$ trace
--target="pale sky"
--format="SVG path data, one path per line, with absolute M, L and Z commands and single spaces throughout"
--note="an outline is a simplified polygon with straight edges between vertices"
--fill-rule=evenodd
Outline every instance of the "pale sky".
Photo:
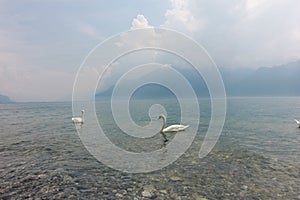
M 147 27 L 164 27 L 173 29 L 188 35 L 204 47 L 218 66 L 234 68 L 257 68 L 263 66 L 271 66 L 295 61 L 300 59 L 300 1 L 296 0 L 227 0 L 223 1 L 215 0 L 147 0 L 119 1 L 47 0 L 41 1 L 35 0 L 0 0 L 0 94 L 9 95 L 13 100 L 22 101 L 42 101 L 63 100 L 70 97 L 76 73 L 82 61 L 95 46 L 111 36 L 131 29 Z

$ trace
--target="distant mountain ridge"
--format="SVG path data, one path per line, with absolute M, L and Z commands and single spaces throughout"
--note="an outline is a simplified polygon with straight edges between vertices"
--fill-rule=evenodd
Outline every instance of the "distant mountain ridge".
M 219 68 L 221 74 L 223 79 L 227 95 L 230 96 L 300 96 L 300 60 L 288 64 L 270 67 L 261 67 L 256 70 L 248 69 L 237 69 Z M 159 97 L 163 98 L 174 97 L 174 94 L 167 89 L 161 86 L 152 84 L 144 86 L 137 90 L 133 96 L 136 98 L 154 98 Z M 180 72 L 188 79 L 198 97 L 208 97 L 209 93 L 204 81 L 200 75 L 193 69 L 181 69 Z M 96 94 L 96 98 L 110 98 L 113 90 L 113 86 L 106 91 Z
M 14 103 L 8 96 L 2 95 L 0 93 L 0 104 L 3 104 Z
M 228 80 L 224 81 L 228 95 L 237 96 L 300 96 L 300 61 L 296 61 L 298 62 L 288 63 L 288 64 L 271 67 L 262 67 L 258 69 L 248 73 L 244 74 L 242 78 L 239 80 L 228 81 L 232 78 L 233 79 L 235 78 L 231 76 L 222 75 Z

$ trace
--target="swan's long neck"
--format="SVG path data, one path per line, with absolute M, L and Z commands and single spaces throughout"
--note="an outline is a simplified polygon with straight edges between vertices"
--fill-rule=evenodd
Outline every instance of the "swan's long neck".
M 163 124 L 161 129 L 160 132 L 163 133 L 163 129 L 165 128 L 166 124 L 166 120 L 165 116 L 161 116 L 162 120 L 163 120 Z
M 81 115 L 82 119 L 82 122 L 84 122 L 84 112 L 82 112 L 82 117 Z

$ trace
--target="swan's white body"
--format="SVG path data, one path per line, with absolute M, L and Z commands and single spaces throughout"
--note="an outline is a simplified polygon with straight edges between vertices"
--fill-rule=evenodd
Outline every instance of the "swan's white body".
M 167 132 L 176 132 L 183 131 L 190 126 L 186 125 L 185 127 L 185 125 L 181 125 L 175 124 L 170 126 L 169 126 L 163 129 L 162 128 L 162 132 L 166 133 Z
M 299 121 L 295 119 L 294 120 L 300 129 L 300 121 Z
M 84 123 L 84 110 L 81 111 L 82 113 L 81 117 L 73 117 L 72 120 L 73 123 Z
M 166 117 L 164 115 L 160 115 L 159 118 L 159 119 L 163 119 L 163 125 L 160 132 L 163 133 L 172 132 L 176 132 L 183 131 L 189 127 L 189 125 L 180 125 L 176 124 L 169 126 L 165 128 L 166 124 Z

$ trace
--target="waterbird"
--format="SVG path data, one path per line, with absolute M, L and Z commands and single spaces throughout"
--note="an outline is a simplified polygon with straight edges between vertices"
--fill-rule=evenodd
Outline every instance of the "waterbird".
M 82 109 L 81 114 L 82 112 L 81 117 L 72 117 L 72 122 L 75 123 L 82 123 L 80 124 L 84 123 L 84 109 L 83 111 Z
M 294 119 L 294 120 L 300 129 L 300 121 L 299 121 L 296 119 Z
M 162 127 L 160 131 L 162 133 L 172 132 L 176 132 L 183 131 L 189 127 L 189 125 L 179 125 L 177 124 L 171 125 L 165 128 L 166 124 L 166 117 L 162 114 L 161 114 L 158 119 L 163 119 L 163 123 Z

